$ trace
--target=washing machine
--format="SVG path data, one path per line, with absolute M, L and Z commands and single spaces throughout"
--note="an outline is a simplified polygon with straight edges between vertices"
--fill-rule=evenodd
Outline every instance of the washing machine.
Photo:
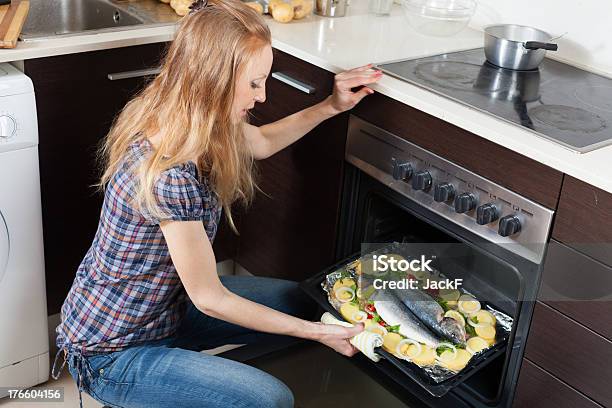
M 12 65 L 0 63 L 0 387 L 26 388 L 47 381 L 49 376 L 49 351 L 47 321 L 40 186 L 39 177 L 37 120 L 34 91 L 31 80 Z M 0 398 L 7 395 L 0 388 Z

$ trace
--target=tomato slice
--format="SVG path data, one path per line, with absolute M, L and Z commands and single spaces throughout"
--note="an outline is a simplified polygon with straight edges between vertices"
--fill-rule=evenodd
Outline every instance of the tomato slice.
M 376 312 L 376 310 L 373 304 L 366 304 L 365 307 L 366 312 L 371 313 L 369 314 Z

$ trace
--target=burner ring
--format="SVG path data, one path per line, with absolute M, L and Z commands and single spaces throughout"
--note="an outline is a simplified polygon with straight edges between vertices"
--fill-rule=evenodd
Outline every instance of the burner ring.
M 597 109 L 606 112 L 612 112 L 612 98 L 609 96 L 612 95 L 612 87 L 608 86 L 585 86 L 575 90 L 575 97 L 581 102 L 591 108 Z
M 420 79 L 431 85 L 451 89 L 465 91 L 473 91 L 475 82 L 482 67 L 481 65 L 474 64 L 457 61 L 429 61 L 418 64 L 414 69 L 414 74 Z
M 561 105 L 540 105 L 533 108 L 529 109 L 529 116 L 533 119 L 542 124 L 558 130 L 585 133 L 595 133 L 605 129 L 606 125 L 606 121 L 596 114 L 579 108 Z

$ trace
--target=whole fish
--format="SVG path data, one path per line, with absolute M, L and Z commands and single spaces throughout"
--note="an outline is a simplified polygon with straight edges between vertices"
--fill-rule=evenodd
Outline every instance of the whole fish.
M 457 321 L 450 317 L 444 317 L 444 309 L 431 296 L 418 289 L 395 289 L 391 291 L 411 312 L 436 334 L 450 340 L 456 344 L 463 344 L 466 340 L 466 332 L 464 327 Z
M 434 348 L 441 342 L 417 317 L 413 315 L 411 311 L 407 309 L 397 297 L 389 293 L 378 292 L 372 299 L 377 312 L 386 323 L 391 326 L 399 325 L 399 333 L 410 339 L 426 344 Z

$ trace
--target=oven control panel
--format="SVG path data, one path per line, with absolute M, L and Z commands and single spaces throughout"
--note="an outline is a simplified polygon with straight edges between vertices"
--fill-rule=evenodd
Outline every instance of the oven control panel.
M 352 115 L 350 119 L 346 153 L 346 160 L 399 193 L 449 220 L 494 243 L 503 245 L 509 250 L 539 264 L 542 260 L 552 221 L 553 211 L 416 145 Z

